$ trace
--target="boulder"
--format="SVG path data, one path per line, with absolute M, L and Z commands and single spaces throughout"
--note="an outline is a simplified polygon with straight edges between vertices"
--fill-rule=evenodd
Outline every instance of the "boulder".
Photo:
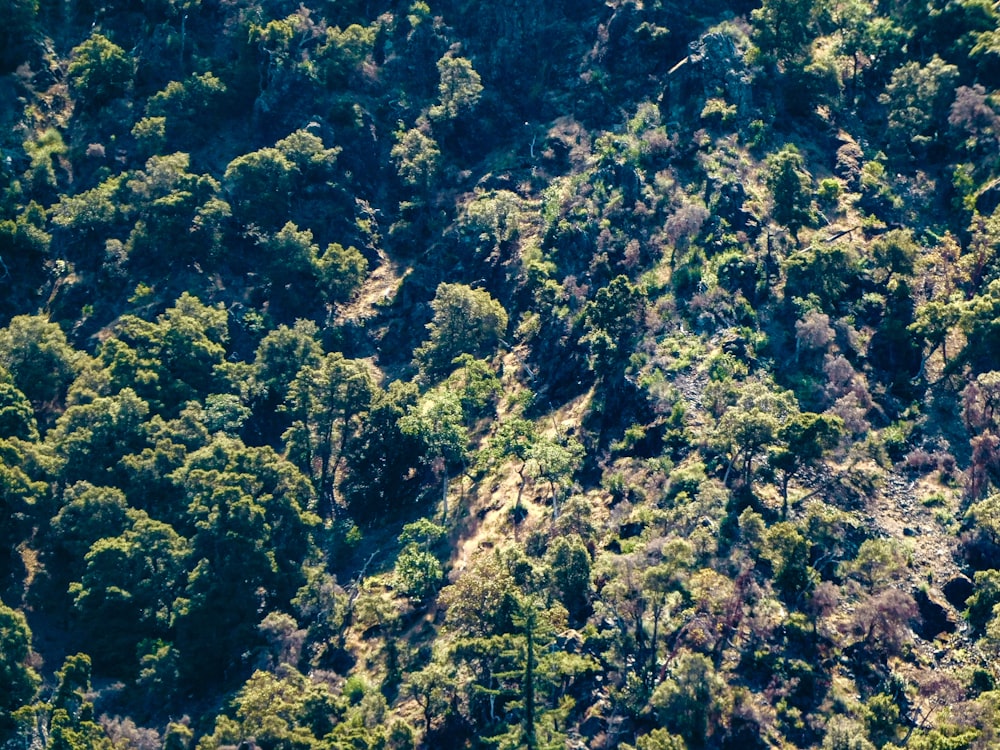
M 974 582 L 966 576 L 961 574 L 945 583 L 941 589 L 947 601 L 958 610 L 964 610 L 967 602 L 974 592 Z
M 957 628 L 958 624 L 954 614 L 938 592 L 920 589 L 914 595 L 918 608 L 918 617 L 914 624 L 914 632 L 924 640 L 930 641 L 942 634 L 954 632 Z

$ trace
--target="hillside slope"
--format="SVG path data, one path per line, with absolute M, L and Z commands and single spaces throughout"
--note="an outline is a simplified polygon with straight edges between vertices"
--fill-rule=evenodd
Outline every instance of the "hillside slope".
M 996 659 L 1000 642 L 1000 117 L 997 10 L 978 0 L 914 2 L 626 2 L 374 2 L 5 0 L 0 11 L 0 337 L 0 685 L 0 747 L 45 750 L 340 750 L 344 748 L 990 748 L 1000 743 Z

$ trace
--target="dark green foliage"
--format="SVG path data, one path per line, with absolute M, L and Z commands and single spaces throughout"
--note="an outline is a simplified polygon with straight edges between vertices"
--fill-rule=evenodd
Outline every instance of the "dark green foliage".
M 0 34 L 0 72 L 5 73 L 10 72 L 27 59 L 31 49 L 31 44 L 36 32 L 35 24 L 38 7 L 38 0 L 5 0 L 0 6 L 0 16 L 6 19 Z
M 789 145 L 768 158 L 766 181 L 774 201 L 772 212 L 773 218 L 780 224 L 787 227 L 796 239 L 801 228 L 810 225 L 813 219 L 811 175 L 806 171 L 803 158 L 795 146 Z
M 65 397 L 69 384 L 77 373 L 82 355 L 70 346 L 62 329 L 42 316 L 31 316 L 23 315 L 13 318 L 8 326 L 0 331 L 0 364 L 10 373 L 14 384 L 31 402 L 36 413 L 50 418 L 53 410 L 58 409 Z
M 71 59 L 67 72 L 71 90 L 81 103 L 81 109 L 93 110 L 105 105 L 110 101 L 124 95 L 132 79 L 133 71 L 133 63 L 125 51 L 102 34 L 94 33 L 91 37 L 73 49 L 71 53 Z
M 188 517 L 193 525 L 191 537 L 191 564 L 182 601 L 178 601 L 177 644 L 183 659 L 184 678 L 193 686 L 207 687 L 231 679 L 242 671 L 239 658 L 241 644 L 253 644 L 258 611 L 285 606 L 304 581 L 302 566 L 315 555 L 311 531 L 318 521 L 308 510 L 314 503 L 314 493 L 303 475 L 268 448 L 248 448 L 233 440 L 218 438 L 210 445 L 192 454 L 177 478 L 190 503 Z
M 595 748 L 986 747 L 997 744 L 1000 716 L 989 676 L 1000 641 L 1000 371 L 1000 110 L 997 11 L 985 0 L 632 2 L 385 2 L 0 0 L 0 200 L 0 598 L 0 744 L 42 750 L 214 750 L 253 744 L 262 750 Z
M 547 553 L 548 563 L 550 570 L 550 586 L 557 599 L 565 606 L 572 621 L 579 622 L 585 618 L 590 604 L 591 590 L 591 563 L 590 554 L 578 536 L 573 535 L 569 537 L 560 536 L 553 541 Z
M 433 318 L 427 327 L 429 332 L 428 340 L 414 351 L 415 358 L 425 378 L 435 382 L 452 370 L 454 360 L 462 354 L 470 354 L 476 357 L 490 355 L 506 332 L 508 317 L 502 305 L 484 290 L 474 289 L 464 285 L 443 283 L 439 286 L 431 303 Z
M 0 678 L 5 688 L 0 694 L 0 740 L 6 742 L 14 736 L 16 724 L 13 718 L 14 712 L 30 703 L 33 699 L 41 681 L 35 670 L 27 664 L 31 647 L 32 635 L 23 614 L 6 606 L 0 601 Z
M 114 384 L 123 387 L 134 385 L 153 409 L 166 415 L 175 415 L 186 401 L 219 392 L 225 382 L 220 370 L 229 336 L 227 314 L 223 309 L 206 305 L 191 295 L 185 293 L 153 323 L 134 316 L 124 316 L 119 322 L 115 335 L 101 347 L 100 361 L 108 371 Z

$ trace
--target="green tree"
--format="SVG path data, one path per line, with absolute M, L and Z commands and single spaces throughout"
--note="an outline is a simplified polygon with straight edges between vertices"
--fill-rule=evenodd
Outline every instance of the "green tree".
M 330 243 L 325 250 L 316 259 L 316 270 L 318 277 L 320 290 L 328 303 L 342 303 L 350 301 L 361 287 L 368 273 L 369 263 L 362 253 L 353 246 L 344 247 L 338 243 Z
M 448 489 L 450 476 L 461 467 L 465 468 L 469 453 L 469 436 L 458 395 L 442 386 L 425 393 L 399 421 L 399 430 L 419 443 L 423 447 L 424 461 L 442 482 L 442 517 L 445 522 L 448 518 Z
M 760 7 L 753 10 L 750 15 L 752 27 L 752 39 L 759 55 L 773 60 L 779 63 L 789 63 L 802 66 L 808 58 L 810 41 L 816 36 L 815 21 L 814 16 L 817 5 L 813 2 L 796 2 L 792 0 L 765 0 Z
M 289 394 L 294 377 L 306 367 L 316 367 L 321 362 L 322 350 L 316 338 L 318 331 L 316 324 L 309 320 L 298 319 L 292 327 L 283 324 L 268 332 L 257 347 L 254 360 L 254 376 L 255 384 L 264 390 L 265 402 L 270 405 L 277 405 L 285 401 Z
M 573 476 L 582 463 L 584 452 L 583 445 L 572 436 L 567 436 L 562 439 L 554 439 L 543 436 L 534 441 L 527 451 L 528 469 L 531 474 L 549 482 L 554 519 L 559 517 L 559 504 L 566 488 L 572 486 Z
M 24 615 L 20 612 L 8 607 L 0 600 L 0 682 L 4 687 L 0 692 L 0 741 L 5 743 L 13 737 L 17 726 L 13 715 L 18 709 L 31 703 L 41 683 L 40 677 L 28 662 L 31 649 L 32 635 Z
M 38 432 L 35 417 L 29 401 L 14 383 L 13 378 L 4 367 L 0 365 L 0 434 L 7 438 L 17 438 L 28 441 L 37 440 Z
M 591 555 L 578 535 L 559 536 L 554 539 L 546 554 L 546 560 L 548 567 L 550 589 L 557 599 L 566 607 L 571 623 L 580 623 L 585 620 L 589 610 L 591 594 Z
M 189 172 L 190 158 L 189 154 L 179 152 L 161 156 L 151 156 L 146 162 L 143 170 L 137 170 L 126 183 L 136 222 L 126 244 L 132 268 L 144 268 L 151 264 L 150 258 L 167 261 L 166 266 L 214 257 L 220 249 L 222 240 L 221 222 L 229 215 L 229 206 L 219 198 L 221 184 L 210 175 L 199 175 Z
M 655 690 L 650 701 L 659 719 L 666 728 L 684 738 L 690 748 L 706 747 L 711 736 L 721 733 L 725 708 L 725 685 L 708 658 L 701 654 L 685 651 L 673 661 L 669 668 L 668 677 Z
M 815 572 L 809 564 L 812 544 L 795 524 L 787 521 L 782 521 L 768 529 L 766 536 L 766 545 L 765 556 L 771 562 L 774 572 L 774 582 L 779 591 L 788 601 L 795 602 L 810 589 L 814 582 Z
M 92 689 L 91 681 L 92 669 L 90 657 L 83 652 L 66 657 L 62 667 L 57 673 L 57 685 L 50 704 L 51 710 L 49 718 L 47 750 L 111 750 L 112 744 L 101 726 L 93 720 L 94 705 L 88 699 Z
M 13 318 L 5 329 L 0 329 L 0 366 L 5 367 L 13 379 L 13 383 L 31 402 L 37 415 L 51 417 L 53 411 L 58 411 L 64 400 L 69 386 L 80 369 L 85 357 L 72 348 L 61 328 L 40 315 L 21 315 Z
M 879 100 L 888 106 L 888 142 L 895 151 L 916 156 L 926 153 L 926 148 L 938 140 L 941 135 L 947 131 L 947 121 L 959 74 L 958 68 L 935 55 L 923 66 L 917 61 L 907 62 L 895 70 Z
M 407 130 L 400 129 L 395 134 L 396 143 L 391 150 L 391 157 L 395 163 L 399 176 L 406 185 L 429 191 L 434 184 L 440 167 L 441 157 L 440 151 L 435 140 L 418 127 Z
M 767 158 L 765 178 L 765 183 L 773 199 L 772 216 L 778 223 L 788 228 L 797 242 L 799 232 L 802 227 L 811 225 L 813 220 L 813 201 L 812 178 L 806 167 L 802 155 L 794 145 L 789 144 Z
M 287 222 L 290 214 L 296 166 L 281 150 L 271 147 L 245 154 L 232 160 L 225 169 L 224 182 L 235 217 L 244 227 L 256 226 L 267 231 L 274 231 Z
M 188 149 L 197 144 L 204 133 L 204 128 L 213 126 L 215 119 L 214 114 L 220 110 L 227 92 L 227 85 L 211 72 L 194 75 L 183 81 L 171 81 L 161 90 L 149 98 L 146 108 L 146 118 L 137 125 L 141 133 L 152 135 L 154 140 L 162 136 L 170 146 Z M 157 135 L 161 126 L 163 135 Z
M 797 299 L 812 301 L 826 314 L 838 314 L 846 305 L 846 301 L 862 281 L 857 257 L 851 248 L 842 245 L 825 243 L 821 245 L 813 245 L 790 255 L 784 263 L 786 276 L 785 293 L 786 302 L 790 303 Z
M 447 710 L 456 687 L 454 674 L 450 666 L 438 660 L 433 660 L 423 668 L 411 671 L 407 676 L 402 688 L 403 694 L 412 697 L 422 710 L 425 734 L 430 731 L 432 722 L 435 718 L 444 714 Z
M 114 330 L 114 336 L 105 341 L 100 350 L 100 360 L 111 375 L 111 383 L 120 388 L 132 388 L 149 403 L 153 411 L 169 417 L 177 415 L 188 401 L 227 391 L 223 365 L 229 340 L 228 315 L 222 305 L 210 306 L 185 291 L 174 304 L 152 322 L 130 315 L 121 316 Z
M 415 438 L 400 431 L 400 420 L 415 404 L 418 396 L 415 385 L 394 381 L 387 390 L 376 389 L 366 417 L 356 436 L 346 447 L 344 478 L 341 483 L 341 493 L 355 519 L 360 523 L 366 523 L 394 512 L 403 502 L 413 497 L 413 477 L 423 449 Z
M 431 381 L 439 380 L 451 371 L 456 358 L 466 353 L 479 357 L 490 355 L 506 331 L 508 320 L 507 314 L 502 305 L 484 290 L 474 289 L 462 284 L 441 283 L 438 287 L 431 305 L 434 315 L 428 326 L 429 338 L 413 354 L 424 378 Z
M 150 407 L 130 389 L 126 388 L 116 395 L 98 397 L 87 403 L 71 405 L 57 421 L 55 426 L 45 438 L 60 462 L 59 477 L 64 483 L 87 481 L 97 485 L 114 485 L 120 477 L 119 463 L 124 456 L 138 452 L 146 447 L 145 421 Z
M 93 544 L 84 559 L 85 567 L 80 581 L 69 585 L 79 619 L 79 631 L 96 662 L 107 673 L 129 676 L 138 668 L 137 653 L 140 642 L 146 639 L 169 637 L 174 615 L 174 602 L 181 592 L 182 575 L 186 572 L 188 545 L 169 525 L 150 518 L 142 511 L 128 510 L 132 525 L 118 536 L 101 538 Z
M 419 602 L 436 593 L 444 579 L 444 571 L 439 558 L 440 552 L 439 548 L 446 535 L 446 528 L 424 518 L 405 525 L 397 540 L 404 546 L 397 558 L 394 574 L 395 587 L 405 595 Z
M 781 473 L 782 519 L 786 519 L 788 512 L 788 485 L 793 476 L 805 467 L 821 459 L 825 452 L 836 446 L 844 432 L 843 420 L 839 417 L 806 412 L 798 414 L 779 428 L 777 434 L 778 444 L 769 448 L 768 463 Z
M 439 77 L 439 103 L 430 109 L 430 117 L 434 120 L 451 121 L 471 112 L 479 102 L 483 89 L 480 76 L 473 67 L 471 61 L 466 58 L 447 55 L 437 62 Z
M 280 676 L 258 670 L 247 681 L 234 698 L 232 703 L 240 737 L 253 737 L 261 746 L 275 750 L 310 750 L 321 747 L 319 740 L 332 729 L 332 720 L 336 713 L 335 698 L 326 685 L 312 681 L 287 665 Z
M 320 60 L 324 63 L 327 83 L 336 88 L 345 87 L 371 57 L 378 32 L 377 25 L 366 27 L 353 23 L 342 29 L 338 25 L 327 29 L 325 42 L 319 49 Z
M 479 456 L 479 460 L 487 464 L 500 465 L 512 460 L 517 462 L 516 471 L 520 479 L 514 508 L 520 509 L 524 489 L 530 476 L 528 461 L 531 449 L 538 438 L 536 427 L 532 422 L 520 417 L 511 417 L 500 422 L 484 449 Z
M 32 525 L 37 516 L 38 509 L 47 495 L 47 487 L 43 482 L 35 481 L 28 473 L 31 469 L 24 447 L 16 441 L 0 439 L 0 515 L 7 520 L 0 529 L 0 591 L 6 592 L 11 584 L 16 588 L 21 584 L 24 565 L 21 553 L 22 544 L 30 537 Z
M 240 655 L 260 644 L 257 626 L 263 612 L 285 608 L 304 583 L 303 563 L 319 554 L 313 540 L 313 530 L 320 522 L 308 509 L 314 506 L 315 495 L 309 482 L 295 467 L 268 448 L 248 448 L 237 440 L 217 436 L 210 445 L 192 453 L 175 477 L 189 504 L 188 518 L 193 527 L 189 570 L 176 624 L 177 643 L 186 682 L 203 690 L 238 675 L 243 669 Z
M 102 34 L 94 32 L 90 37 L 72 50 L 70 54 L 70 63 L 67 70 L 67 79 L 81 109 L 94 111 L 125 94 L 133 78 L 133 62 L 125 51 Z
M 734 403 L 721 414 L 711 441 L 724 451 L 729 459 L 724 481 L 728 481 L 733 468 L 738 469 L 744 489 L 751 490 L 755 462 L 761 452 L 778 440 L 779 431 L 795 416 L 798 410 L 794 396 L 790 392 L 777 390 L 766 383 L 757 381 L 743 383 Z
M 0 30 L 0 73 L 10 73 L 27 58 L 36 32 L 36 18 L 39 4 L 37 0 L 3 0 L 0 4 L 0 16 L 6 20 Z
M 55 168 L 59 157 L 64 156 L 68 150 L 61 133 L 56 128 L 50 127 L 45 130 L 35 138 L 30 138 L 24 141 L 23 146 L 30 159 L 30 167 L 24 176 L 30 181 L 32 188 L 44 194 L 53 194 L 57 186 L 57 178 Z
M 338 352 L 325 355 L 316 366 L 303 368 L 290 385 L 286 406 L 294 421 L 284 435 L 288 456 L 314 479 L 325 513 L 333 515 L 336 503 L 335 497 L 338 467 L 351 439 L 355 435 L 374 396 L 376 385 L 369 367 L 364 361 L 347 359 Z
M 591 363 L 595 372 L 605 383 L 614 383 L 616 378 L 621 376 L 641 334 L 646 295 L 623 275 L 619 275 L 595 294 L 593 299 L 586 304 L 582 312 L 582 317 L 587 333 L 582 341 L 589 345 L 591 352 Z

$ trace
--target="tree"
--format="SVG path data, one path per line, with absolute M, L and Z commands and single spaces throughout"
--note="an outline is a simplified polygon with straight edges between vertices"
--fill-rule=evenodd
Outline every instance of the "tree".
M 260 636 L 256 626 L 263 612 L 285 608 L 304 583 L 303 564 L 318 554 L 312 535 L 320 520 L 309 511 L 316 499 L 309 482 L 297 469 L 268 448 L 249 448 L 234 439 L 217 436 L 210 445 L 192 453 L 174 477 L 189 503 L 188 519 L 193 528 L 191 562 L 176 624 L 177 643 L 187 683 L 205 690 L 242 672 L 241 654 L 258 644 Z
M 768 459 L 769 464 L 781 473 L 782 511 L 782 519 L 786 520 L 788 513 L 788 486 L 791 478 L 803 468 L 819 460 L 826 451 L 834 447 L 842 437 L 844 429 L 843 420 L 838 417 L 805 412 L 797 414 L 789 421 L 778 429 L 777 436 L 779 444 L 770 448 Z
M 31 402 L 36 414 L 47 415 L 61 406 L 70 384 L 82 366 L 85 356 L 72 349 L 61 328 L 40 315 L 22 315 L 14 317 L 6 328 L 0 330 L 0 364 L 10 373 L 14 384 Z
M 421 669 L 410 672 L 403 684 L 403 693 L 412 697 L 422 709 L 425 734 L 429 732 L 434 718 L 444 713 L 448 708 L 455 689 L 454 675 L 449 665 L 434 660 Z
M 399 176 L 406 185 L 425 190 L 429 190 L 434 184 L 440 167 L 441 155 L 436 142 L 419 128 L 414 128 L 407 130 L 401 129 L 395 133 L 396 143 L 391 150 L 391 156 L 395 163 Z
M 344 478 L 341 484 L 341 493 L 354 519 L 360 523 L 367 523 L 391 513 L 413 495 L 413 478 L 422 451 L 419 441 L 401 431 L 400 420 L 417 402 L 417 388 L 411 384 L 394 381 L 386 392 L 376 388 L 368 412 L 355 438 L 346 445 Z
M 22 580 L 23 561 L 21 554 L 21 545 L 30 535 L 31 526 L 37 515 L 37 508 L 46 496 L 46 484 L 34 480 L 26 471 L 31 469 L 24 448 L 15 441 L 0 439 L 0 516 L 7 520 L 0 528 L 0 591 L 6 591 L 9 585 L 19 586 Z
M 529 448 L 527 457 L 530 473 L 549 482 L 554 519 L 559 517 L 559 505 L 563 492 L 567 486 L 572 486 L 573 476 L 582 463 L 584 452 L 583 445 L 572 436 L 567 436 L 561 440 L 541 437 L 534 441 Z
M 322 355 L 322 349 L 316 339 L 318 331 L 316 324 L 310 320 L 298 319 L 292 327 L 282 324 L 267 333 L 261 341 L 255 353 L 254 364 L 254 376 L 255 384 L 264 390 L 265 403 L 275 406 L 284 402 L 288 396 L 294 377 L 307 367 L 316 367 L 320 362 Z
M 57 673 L 57 685 L 50 703 L 51 709 L 48 731 L 49 739 L 45 750 L 111 750 L 112 745 L 101 726 L 93 720 L 93 704 L 87 699 L 91 689 L 92 666 L 90 657 L 83 652 L 66 657 L 62 667 Z
M 918 156 L 926 153 L 927 147 L 935 143 L 946 130 L 950 106 L 954 100 L 955 84 L 960 76 L 956 65 L 947 63 L 935 54 L 924 66 L 916 61 L 907 62 L 894 71 L 884 93 L 880 97 L 880 101 L 889 106 L 888 121 L 888 143 L 898 152 Z
M 349 442 L 358 429 L 362 415 L 370 408 L 376 386 L 368 365 L 362 361 L 345 359 L 341 353 L 331 353 L 322 358 L 316 367 L 303 367 L 290 386 L 286 406 L 294 421 L 284 435 L 287 453 L 299 468 L 314 478 L 325 513 L 334 515 L 338 466 Z
M 322 254 L 316 258 L 315 266 L 318 277 L 320 291 L 328 302 L 333 304 L 349 302 L 361 287 L 368 273 L 369 263 L 362 253 L 353 246 L 344 247 L 338 243 L 330 243 Z
M 862 602 L 856 609 L 851 623 L 853 631 L 862 638 L 854 645 L 859 646 L 858 657 L 867 660 L 874 656 L 883 660 L 899 654 L 910 637 L 909 621 L 918 615 L 917 605 L 912 595 L 894 588 L 888 588 Z
M 457 468 L 465 466 L 468 458 L 469 435 L 465 425 L 465 417 L 458 394 L 442 386 L 426 392 L 399 422 L 400 431 L 419 442 L 423 447 L 424 461 L 442 481 L 442 519 L 446 522 L 448 518 L 448 506 L 447 501 L 449 477 Z
M 815 583 L 815 572 L 810 565 L 811 543 L 796 525 L 787 521 L 781 521 L 767 530 L 765 557 L 770 560 L 774 571 L 774 583 L 787 601 L 794 602 L 799 600 Z
M 785 298 L 788 304 L 798 299 L 814 302 L 823 313 L 836 314 L 846 306 L 845 301 L 861 282 L 857 257 L 851 248 L 837 244 L 811 245 L 789 256 L 785 262 Z
M 0 600 L 0 682 L 4 687 L 0 692 L 0 743 L 5 743 L 14 736 L 16 725 L 13 715 L 20 708 L 31 703 L 41 683 L 40 677 L 28 663 L 31 648 L 32 634 L 22 613 L 8 607 Z
M 84 635 L 88 650 L 103 669 L 112 674 L 132 675 L 137 667 L 137 648 L 142 640 L 169 637 L 174 616 L 174 602 L 181 592 L 180 584 L 187 564 L 188 544 L 169 525 L 150 518 L 142 511 L 129 510 L 132 525 L 118 536 L 99 539 L 91 547 L 84 559 L 85 568 L 81 579 L 69 587 L 79 619 L 79 631 Z
M 220 183 L 209 175 L 189 173 L 190 157 L 187 153 L 151 156 L 146 162 L 143 170 L 137 170 L 126 184 L 136 221 L 126 243 L 131 268 L 145 268 L 157 261 L 166 261 L 166 266 L 214 257 L 221 247 L 221 221 L 229 215 L 229 207 L 219 197 Z
M 227 391 L 223 365 L 229 340 L 228 315 L 222 305 L 207 305 L 185 291 L 175 303 L 152 322 L 130 315 L 122 316 L 115 327 L 113 337 L 105 341 L 100 350 L 100 359 L 110 374 L 112 384 L 120 388 L 130 388 L 147 401 L 153 411 L 169 417 L 177 415 L 186 402 Z
M 462 354 L 468 353 L 476 357 L 484 357 L 490 355 L 506 331 L 508 318 L 503 306 L 486 291 L 459 284 L 442 283 L 438 287 L 431 305 L 434 315 L 427 327 L 430 336 L 414 353 L 415 361 L 420 368 L 422 377 L 430 381 L 436 381 L 447 375 L 453 367 L 454 360 Z
M 645 301 L 645 296 L 641 290 L 630 282 L 626 276 L 619 275 L 599 290 L 583 309 L 582 316 L 587 332 L 582 341 L 590 345 L 592 367 L 597 375 L 606 383 L 613 383 L 621 376 L 641 333 Z
M 737 468 L 744 488 L 751 490 L 755 460 L 762 450 L 775 443 L 781 430 L 797 412 L 797 404 L 791 392 L 775 390 L 767 384 L 759 381 L 752 381 L 743 384 L 735 403 L 725 410 L 719 418 L 712 441 L 725 451 L 729 459 L 724 481 L 728 482 L 732 469 Z
M 716 673 L 710 660 L 701 654 L 684 651 L 669 667 L 668 677 L 655 690 L 650 701 L 660 721 L 668 729 L 682 736 L 691 748 L 705 747 L 710 736 L 721 732 L 724 713 L 725 692 L 723 680 Z
M 500 422 L 494 435 L 490 437 L 487 445 L 480 454 L 480 460 L 494 464 L 501 464 L 511 460 L 519 462 L 515 469 L 520 479 L 515 505 L 515 509 L 520 509 L 524 489 L 530 476 L 528 462 L 531 449 L 538 437 L 535 425 L 530 421 L 520 417 L 512 417 Z
M 123 96 L 131 83 L 133 75 L 133 63 L 125 51 L 100 33 L 94 32 L 89 38 L 71 51 L 71 60 L 66 73 L 70 87 L 82 109 L 94 111 L 116 98 Z
M 56 456 L 60 459 L 59 476 L 66 483 L 85 481 L 98 485 L 114 485 L 120 474 L 119 463 L 124 456 L 138 452 L 146 447 L 145 421 L 150 407 L 128 387 L 116 395 L 98 397 L 89 402 L 70 406 L 57 422 L 46 438 Z
M 439 599 L 447 608 L 445 623 L 448 628 L 464 637 L 484 637 L 511 632 L 518 607 L 518 590 L 516 582 L 499 551 L 481 553 L 477 556 L 466 573 L 442 591 Z
M 314 282 L 317 274 L 317 261 L 319 249 L 313 241 L 313 234 L 309 229 L 301 230 L 292 222 L 288 220 L 277 233 L 266 235 L 258 240 L 258 246 L 262 252 L 262 269 L 273 283 L 272 297 L 283 289 L 291 292 L 294 287 L 297 292 L 308 287 Z
M 229 195 L 235 218 L 245 227 L 256 226 L 268 231 L 276 230 L 287 221 L 291 210 L 292 193 L 296 167 L 279 149 L 271 147 L 262 149 L 237 157 L 228 164 L 224 176 L 224 183 Z
M 434 120 L 454 120 L 472 111 L 478 103 L 483 90 L 480 77 L 467 58 L 447 55 L 437 62 L 439 77 L 439 103 L 430 109 L 430 117 Z
M 140 131 L 163 128 L 163 136 L 171 146 L 188 149 L 197 144 L 206 127 L 211 127 L 227 90 L 226 84 L 211 72 L 194 75 L 183 81 L 171 81 L 160 91 L 149 98 L 146 109 L 145 128 L 140 122 Z
M 30 42 L 34 39 L 36 18 L 38 9 L 38 0 L 3 0 L 0 4 L 0 15 L 6 20 L 0 29 L 0 73 L 5 74 L 14 71 L 19 64 L 24 61 L 30 50 Z
M 401 551 L 397 557 L 394 570 L 394 586 L 399 592 L 417 602 L 423 602 L 436 593 L 444 578 L 444 572 L 440 562 L 434 554 L 414 542 L 410 542 Z
M 280 676 L 258 670 L 244 684 L 232 701 L 240 737 L 254 737 L 259 746 L 279 750 L 312 750 L 321 746 L 319 740 L 333 728 L 332 718 L 336 712 L 334 696 L 325 684 L 313 682 L 286 664 Z
M 753 10 L 750 15 L 752 26 L 752 39 L 760 55 L 774 60 L 779 63 L 790 63 L 801 66 L 808 60 L 809 42 L 815 35 L 814 20 L 815 6 L 814 2 L 796 2 L 792 0 L 766 0 L 760 7 Z
M 906 42 L 907 36 L 906 30 L 899 24 L 900 19 L 878 15 L 878 9 L 861 0 L 850 0 L 836 4 L 832 9 L 834 23 L 840 30 L 839 51 L 850 58 L 851 72 L 849 91 L 851 103 L 856 105 L 860 94 L 872 87 L 879 89 L 883 86 L 889 71 L 898 61 L 899 54 Z
M 802 155 L 794 145 L 789 144 L 767 158 L 766 165 L 765 183 L 773 199 L 772 215 L 775 221 L 787 227 L 797 241 L 799 232 L 802 227 L 811 225 L 813 220 L 813 204 L 812 178 L 807 170 Z
M 549 572 L 549 586 L 556 598 L 566 607 L 571 623 L 579 623 L 585 620 L 590 606 L 591 590 L 591 555 L 578 535 L 559 536 L 554 539 L 546 554 L 546 560 Z

